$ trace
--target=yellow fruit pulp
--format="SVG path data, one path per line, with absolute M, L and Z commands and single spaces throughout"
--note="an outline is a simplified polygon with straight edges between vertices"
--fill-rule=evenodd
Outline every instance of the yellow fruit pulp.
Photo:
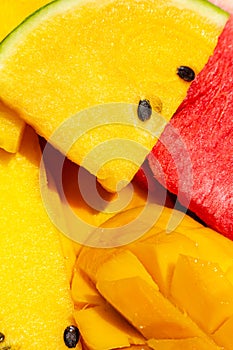
M 179 254 L 188 252 L 194 256 L 198 255 L 197 254 L 197 248 L 194 241 L 183 235 L 172 231 L 172 234 L 166 234 L 165 232 L 161 232 L 154 236 L 137 244 L 133 244 L 130 248 L 135 255 L 142 261 L 147 270 L 153 278 L 158 284 L 163 294 L 168 295 L 170 291 L 170 285 L 174 267 L 179 256 Z
M 18 25 L 29 15 L 37 9 L 50 1 L 46 0 L 1 0 L 0 7 L 0 42 Z M 6 149 L 6 151 L 14 153 L 18 151 L 22 137 L 25 125 L 25 123 L 19 116 L 17 112 L 9 108 L 0 100 L 0 148 Z
M 203 349 L 207 350 L 222 349 L 231 350 L 232 341 L 230 335 L 233 317 L 232 300 L 233 242 L 185 215 L 173 232 L 166 232 L 171 215 L 179 217 L 180 213 L 168 208 L 161 209 L 159 205 L 149 204 L 150 218 L 155 217 L 160 213 L 158 219 L 147 232 L 137 240 L 121 247 L 103 248 L 82 247 L 76 261 L 72 290 L 75 306 L 81 312 L 96 306 L 101 307 L 104 303 L 108 302 L 148 340 L 148 345 L 157 349 L 165 350 L 176 349 Z M 113 217 L 101 225 L 104 228 L 120 227 L 136 219 L 136 225 L 144 229 L 144 221 L 138 219 L 143 208 L 139 207 L 128 210 Z M 86 337 L 94 343 L 94 337 L 91 331 L 91 326 L 86 319 L 77 318 L 78 325 L 85 330 L 84 341 Z M 100 329 L 99 337 L 104 337 L 104 331 Z M 148 272 L 152 279 L 148 279 Z
M 33 126 L 39 134 L 48 139 L 61 123 L 83 110 L 100 104 L 121 103 L 134 104 L 136 109 L 132 113 L 133 120 L 137 121 L 136 108 L 140 99 L 148 99 L 151 103 L 153 110 L 157 110 L 160 104 L 163 116 L 168 120 L 185 97 L 189 84 L 178 77 L 177 68 L 182 65 L 191 66 L 197 74 L 207 61 L 215 46 L 219 35 L 228 17 L 204 1 L 151 1 L 140 0 L 136 2 L 129 0 L 123 2 L 115 1 L 63 1 L 53 3 L 26 22 L 10 37 L 2 44 L 0 57 L 1 75 L 0 86 L 1 98 L 13 108 L 17 110 L 25 121 Z M 140 146 L 140 150 L 147 148 L 140 159 L 140 163 L 156 141 L 156 137 L 150 133 L 140 130 L 131 121 L 131 127 L 124 124 L 124 111 L 120 125 L 111 125 L 110 119 L 101 113 L 96 124 L 110 121 L 109 124 L 85 132 L 71 148 L 67 156 L 80 165 L 90 155 L 89 163 L 84 166 L 97 176 L 102 185 L 111 191 L 115 191 L 120 180 L 130 182 L 140 165 L 129 160 L 127 151 L 129 141 L 121 154 L 114 153 L 125 140 L 132 140 Z M 53 139 L 54 145 L 66 153 L 64 144 L 68 139 L 73 140 L 74 135 L 80 127 L 78 119 L 69 123 L 68 128 L 63 128 L 57 140 Z M 100 147 L 98 153 L 90 156 L 92 150 L 110 140 L 121 140 L 104 148 L 104 153 Z M 87 126 L 93 122 L 93 112 L 89 110 L 83 113 Z M 158 122 L 155 128 L 159 135 L 165 125 Z M 145 124 L 149 124 L 158 117 L 154 116 Z
M 86 308 L 82 310 L 75 312 L 75 317 L 76 321 L 80 324 L 80 331 L 82 335 L 89 350 L 102 350 L 115 349 L 124 347 L 128 347 L 132 344 L 144 344 L 145 340 L 132 326 L 128 324 L 126 320 L 109 305 L 105 303 L 99 306 Z
M 224 347 L 225 350 L 231 350 L 233 347 L 232 329 L 233 325 L 233 315 L 225 321 L 217 330 L 213 335 L 213 338 L 217 344 Z
M 220 350 L 220 348 L 213 343 L 208 342 L 206 339 L 196 337 L 196 338 L 179 339 L 179 340 L 175 339 L 173 340 L 159 339 L 161 340 L 153 339 L 149 340 L 148 343 L 151 349 L 158 350 Z
M 25 126 L 25 122 L 20 118 L 16 112 L 9 108 L 1 101 L 0 102 L 0 147 L 8 152 L 13 153 L 17 152 L 20 146 Z
M 122 250 L 124 251 L 120 251 L 116 254 L 109 260 L 99 267 L 98 272 L 96 277 L 98 281 L 106 280 L 111 281 L 118 280 L 124 278 L 139 277 L 144 280 L 149 284 L 153 286 L 153 288 L 158 289 L 157 285 L 155 284 L 153 280 L 144 267 L 134 254 L 127 250 Z M 121 267 L 124 266 L 124 269 Z
M 0 242 L 0 281 L 1 289 L 0 330 L 5 336 L 5 345 L 10 344 L 14 348 L 25 350 L 30 349 L 37 350 L 46 349 L 63 350 L 67 349 L 63 340 L 63 331 L 68 325 L 73 324 L 73 305 L 70 294 L 70 288 L 65 267 L 65 263 L 60 244 L 60 235 L 48 218 L 41 201 L 39 186 L 39 173 L 40 151 L 37 137 L 33 130 L 27 126 L 19 153 L 11 155 L 0 149 L 0 178 L 1 188 L 0 205 L 1 209 L 0 214 L 1 229 Z
M 136 276 L 136 277 L 114 280 L 101 280 L 97 281 L 97 288 L 101 294 L 105 297 L 108 302 L 116 308 L 146 339 L 155 338 L 164 338 L 177 339 L 190 337 L 201 336 L 202 333 L 195 323 L 190 318 L 184 314 L 159 292 L 156 285 L 154 287 L 141 278 Z
M 180 255 L 175 268 L 171 286 L 171 294 L 178 306 L 188 313 L 192 318 L 203 330 L 209 334 L 214 333 L 219 327 L 224 322 L 233 314 L 233 301 L 232 297 L 233 293 L 233 286 L 227 278 L 217 263 L 211 262 L 196 258 L 182 255 Z

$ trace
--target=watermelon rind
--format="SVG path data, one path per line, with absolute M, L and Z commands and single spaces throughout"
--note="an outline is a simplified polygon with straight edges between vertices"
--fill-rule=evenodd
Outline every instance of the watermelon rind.
M 176 6 L 177 8 L 184 9 L 189 9 L 199 14 L 200 14 L 200 16 L 204 17 L 208 20 L 213 23 L 216 23 L 216 25 L 223 26 L 228 18 L 229 18 L 230 14 L 221 8 L 215 5 L 207 0 L 170 0 L 166 2 L 172 6 Z

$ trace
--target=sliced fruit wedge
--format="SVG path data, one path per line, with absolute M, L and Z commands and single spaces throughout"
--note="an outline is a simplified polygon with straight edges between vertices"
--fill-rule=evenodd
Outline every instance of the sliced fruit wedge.
M 193 321 L 189 317 L 184 314 L 159 292 L 157 288 L 151 285 L 140 277 L 134 277 L 115 280 L 101 280 L 97 281 L 97 288 L 110 304 L 120 312 L 146 339 L 155 338 L 165 338 L 176 339 L 199 336 L 204 335 Z
M 218 264 L 208 261 L 183 255 L 180 255 L 175 268 L 171 286 L 171 294 L 178 306 L 190 315 L 190 316 L 207 334 L 211 334 L 215 332 L 223 322 L 233 314 L 233 301 L 232 297 L 233 293 L 233 286 L 224 274 Z
M 166 208 L 161 212 L 158 205 L 151 205 L 150 218 L 160 212 L 160 217 L 139 239 L 124 246 L 112 248 L 102 248 L 82 247 L 76 262 L 74 280 L 72 287 L 72 293 L 75 297 L 75 307 L 79 310 L 84 311 L 93 306 L 102 306 L 105 302 L 109 303 L 148 340 L 148 347 L 164 350 L 177 349 L 189 349 L 217 350 L 224 346 L 230 350 L 231 342 L 229 338 L 233 317 L 232 295 L 233 291 L 233 242 L 220 234 L 202 225 L 186 215 L 173 232 L 166 231 L 168 220 L 174 210 Z M 138 207 L 121 213 L 113 217 L 100 226 L 104 228 L 119 227 L 133 221 L 140 215 L 142 208 Z M 143 229 L 144 225 L 142 221 L 137 221 L 136 225 Z M 93 335 L 92 343 L 94 348 L 95 339 Z M 86 320 L 85 327 L 91 327 Z M 83 278 L 87 283 L 82 284 Z
M 115 191 L 130 181 L 164 128 L 164 123 L 169 120 L 185 96 L 189 83 L 178 76 L 177 69 L 181 66 L 190 66 L 196 74 L 202 69 L 212 52 L 228 17 L 226 13 L 206 1 L 182 0 L 136 1 L 128 0 L 124 2 L 112 1 L 91 1 L 59 0 L 53 2 L 36 13 L 18 27 L 0 46 L 0 90 L 3 101 L 16 110 L 25 121 L 34 127 L 36 131 L 50 141 L 76 163 L 83 164 L 85 159 L 85 167 L 97 176 L 102 185 L 111 191 Z M 156 113 L 152 113 L 150 120 L 138 123 L 137 108 L 140 100 L 147 101 L 154 112 L 161 111 L 165 119 L 161 121 Z M 90 110 L 94 105 L 118 103 L 113 106 L 114 110 L 123 104 L 118 114 L 118 125 L 112 122 L 112 109 Z M 83 126 L 80 119 L 68 119 L 83 110 Z M 81 124 L 85 132 L 77 139 L 76 132 L 81 130 Z M 59 129 L 58 137 L 51 140 L 51 135 Z M 136 162 L 132 155 L 138 155 Z M 131 109 L 128 105 L 136 107 Z M 130 115 L 130 120 L 125 118 Z
M 44 5 L 50 1 L 48 0 L 17 0 L 19 1 L 11 0 L 1 0 L 0 23 L 1 23 L 0 30 L 0 42 L 17 26 L 29 15 L 40 7 Z M 18 151 L 19 149 L 23 134 L 25 123 L 20 117 L 17 112 L 9 108 L 0 101 L 0 148 L 2 148 L 9 152 L 14 153 Z
M 0 244 L 0 277 L 1 293 L 0 330 L 5 336 L 5 343 L 0 345 L 5 349 L 30 349 L 39 350 L 48 348 L 48 343 L 51 349 L 67 350 L 63 338 L 63 333 L 66 327 L 74 324 L 73 313 L 73 303 L 71 299 L 69 281 L 67 277 L 64 257 L 61 249 L 60 234 L 49 220 L 41 201 L 39 186 L 39 164 L 41 155 L 37 136 L 31 128 L 27 127 L 23 139 L 20 151 L 12 156 L 3 150 L 0 150 L 0 178 L 1 188 L 0 205 L 1 209 L 0 216 L 1 227 Z
M 213 335 L 213 338 L 217 344 L 224 347 L 224 349 L 229 350 L 231 350 L 233 346 L 232 332 L 233 324 L 233 315 L 225 321 L 217 330 Z
M 106 303 L 101 305 L 93 307 L 86 308 L 75 312 L 75 318 L 88 350 L 108 350 L 120 348 L 127 347 L 134 344 L 145 344 L 145 340 L 142 335 L 138 332 L 118 313 L 108 304 Z

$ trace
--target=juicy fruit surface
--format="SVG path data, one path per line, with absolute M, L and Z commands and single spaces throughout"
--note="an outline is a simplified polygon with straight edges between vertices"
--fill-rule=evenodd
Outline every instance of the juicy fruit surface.
M 48 3 L 48 0 L 21 0 L 17 1 L 13 0 L 1 0 L 0 9 L 1 7 L 0 16 L 0 42 L 18 25 L 29 15 L 34 11 L 40 7 Z M 2 148 L 9 152 L 13 153 L 18 151 L 23 134 L 25 124 L 24 122 L 15 111 L 8 109 L 0 100 L 0 148 Z
M 66 274 L 64 258 L 61 249 L 59 234 L 49 220 L 41 202 L 38 177 L 39 173 L 38 167 L 40 159 L 40 151 L 37 137 L 31 129 L 27 127 L 19 153 L 11 156 L 1 149 L 0 154 L 0 175 L 1 189 L 0 204 L 1 208 L 0 217 L 1 226 L 0 245 L 0 258 L 1 262 L 0 273 L 1 294 L 0 331 L 5 334 L 6 344 L 16 348 L 25 349 L 54 349 L 67 349 L 63 341 L 63 332 L 65 328 L 74 322 L 72 318 L 73 310 L 73 304 L 71 300 L 68 279 Z
M 139 240 L 122 247 L 107 249 L 83 247 L 77 259 L 72 286 L 72 293 L 75 297 L 76 319 L 78 325 L 83 331 L 83 339 L 92 344 L 90 349 L 95 348 L 95 340 L 90 322 L 86 318 L 87 313 L 100 317 L 98 311 L 111 305 L 140 333 L 146 338 L 149 347 L 164 350 L 178 349 L 207 350 L 218 349 L 231 350 L 231 342 L 228 338 L 233 316 L 232 299 L 233 242 L 214 231 L 201 225 L 186 215 L 175 230 L 168 234 L 165 230 L 173 209 L 165 208 L 156 224 L 143 236 Z M 119 214 L 104 223 L 101 227 L 114 227 L 118 225 L 122 225 L 138 216 L 142 208 L 135 208 Z M 104 324 L 99 320 L 98 345 L 101 338 L 105 338 Z M 151 215 L 155 215 L 155 205 L 151 209 Z M 120 340 L 114 337 L 120 348 Z M 153 280 L 146 277 L 149 272 Z M 111 347 L 102 347 L 107 350 Z M 139 248 L 145 246 L 145 249 Z
M 35 128 L 38 133 L 47 138 L 51 135 L 64 120 L 81 110 L 101 103 L 118 102 L 138 104 L 139 100 L 145 98 L 151 101 L 152 108 L 156 110 L 158 98 L 162 101 L 162 113 L 165 118 L 169 119 L 185 96 L 188 84 L 177 76 L 176 71 L 181 64 L 191 66 L 197 74 L 207 61 L 217 42 L 217 38 L 227 19 L 227 15 L 206 2 L 160 1 L 119 2 L 115 1 L 102 3 L 82 1 L 62 1 L 55 2 L 25 23 L 1 45 L 1 77 L 0 86 L 2 99 L 21 112 L 22 117 Z M 119 130 L 105 126 L 96 131 L 88 132 L 75 143 L 67 155 L 79 165 L 85 156 L 98 144 L 110 138 L 118 138 Z M 110 190 L 115 191 L 119 179 L 131 180 L 138 167 L 127 161 L 118 159 L 106 163 L 97 174 L 101 183 Z M 145 145 L 150 149 L 155 140 L 148 140 L 148 136 L 136 133 L 136 142 Z M 130 139 L 135 131 L 124 126 L 123 138 Z M 144 138 L 148 141 L 145 143 L 140 140 Z M 31 55 L 32 51 L 40 54 Z M 34 81 L 38 82 L 35 90 Z
M 190 87 L 188 94 L 162 135 L 160 141 L 155 146 L 149 159 L 150 165 L 155 177 L 165 184 L 168 190 L 178 195 L 181 202 L 185 203 L 190 198 L 189 208 L 199 216 L 206 224 L 230 238 L 233 238 L 233 178 L 231 169 L 233 162 L 233 151 L 231 142 L 233 135 L 233 122 L 232 118 L 233 106 L 232 82 L 230 78 L 233 71 L 232 54 L 233 17 L 228 22 L 220 38 L 214 53 L 205 67 Z M 177 132 L 178 140 L 182 140 L 182 144 L 190 158 L 188 163 L 192 165 L 192 188 L 185 185 L 190 182 L 186 172 L 179 177 L 177 170 L 186 167 L 187 158 L 181 158 L 177 150 Z M 160 162 L 160 169 L 156 166 Z

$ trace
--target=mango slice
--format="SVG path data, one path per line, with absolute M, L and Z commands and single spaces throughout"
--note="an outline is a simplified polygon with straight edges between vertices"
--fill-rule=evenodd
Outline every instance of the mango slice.
M 109 259 L 117 252 L 117 248 L 115 249 L 111 249 L 84 247 L 81 251 L 77 258 L 76 264 L 76 268 L 77 268 L 83 271 L 90 279 L 93 283 L 96 283 L 96 277 L 99 267 Z
M 96 279 L 98 284 L 101 281 L 111 281 L 134 277 L 139 277 L 144 280 L 155 289 L 159 290 L 157 284 L 153 280 L 150 274 L 148 273 L 143 265 L 137 258 L 134 254 L 127 250 L 123 250 L 115 254 L 107 261 L 100 266 L 97 272 Z
M 233 265 L 231 265 L 227 270 L 225 273 L 226 278 L 232 283 L 233 286 Z
M 104 299 L 102 297 L 96 289 L 95 286 L 88 278 L 83 272 L 78 269 L 79 270 L 75 270 L 72 280 L 71 289 L 71 293 L 72 299 L 75 304 L 75 308 L 77 309 L 81 309 L 88 306 L 94 306 L 99 305 L 104 303 Z
M 55 2 L 32 16 L 1 44 L 0 64 L 1 70 L 0 90 L 2 100 L 12 108 L 16 109 L 24 120 L 35 128 L 38 133 L 48 139 L 59 149 L 75 162 L 82 165 L 97 177 L 101 184 L 110 191 L 116 191 L 130 182 L 163 130 L 165 125 L 186 95 L 189 84 L 181 79 L 177 74 L 177 68 L 182 65 L 192 66 L 196 73 L 202 69 L 216 45 L 218 37 L 229 15 L 205 1 L 190 0 L 186 3 L 182 0 L 136 1 L 128 0 L 123 2 L 113 1 L 82 1 L 64 0 Z M 149 99 L 153 112 L 151 118 L 145 122 L 138 122 L 137 109 L 139 100 Z M 113 113 L 122 105 L 116 114 L 121 117 L 117 123 L 112 123 Z M 156 112 L 159 105 L 161 111 L 165 118 L 160 119 Z M 77 134 L 84 125 L 84 130 L 78 139 Z M 71 117 L 79 113 L 77 120 Z M 55 130 L 59 133 L 57 138 L 54 134 Z M 30 55 L 34 51 L 38 55 Z M 130 115 L 130 120 L 125 118 Z
M 137 221 L 137 225 L 143 230 L 146 219 L 150 220 L 152 216 L 157 217 L 157 221 L 137 240 L 120 247 L 111 248 L 100 248 L 82 247 L 76 262 L 76 271 L 78 275 L 80 269 L 83 276 L 91 280 L 104 300 L 109 303 L 148 340 L 154 338 L 159 349 L 191 349 L 198 350 L 203 349 L 210 350 L 219 349 L 227 343 L 231 325 L 232 311 L 233 242 L 199 223 L 186 215 L 182 217 L 178 212 L 168 208 L 161 209 L 161 205 L 153 203 L 149 207 L 148 216 Z M 103 228 L 119 227 L 137 219 L 142 211 L 142 206 L 124 211 L 101 224 Z M 173 223 L 179 222 L 174 231 L 169 231 L 169 222 L 172 218 Z M 148 274 L 153 278 L 152 284 Z M 78 288 L 74 286 L 73 293 Z M 77 295 L 83 292 L 77 290 Z M 138 259 L 132 258 L 133 254 Z
M 180 255 L 177 263 L 175 269 L 171 285 L 171 294 L 178 306 L 183 310 L 188 313 L 193 320 L 206 332 L 210 334 L 217 330 L 218 327 L 229 317 L 233 314 L 233 286 L 224 275 L 223 271 L 221 269 L 217 264 L 188 256 Z
M 73 314 L 73 303 L 71 299 L 69 282 L 67 277 L 64 258 L 61 249 L 60 234 L 49 220 L 41 200 L 39 186 L 39 165 L 41 154 L 37 136 L 31 128 L 27 126 L 19 153 L 12 155 L 0 149 L 0 178 L 1 188 L 0 205 L 1 209 L 0 214 L 1 229 L 0 242 L 0 274 L 1 296 L 0 321 L 0 331 L 5 334 L 6 344 L 10 344 L 14 348 L 39 350 L 48 348 L 49 343 L 51 349 L 67 350 L 63 340 L 63 333 L 66 327 L 74 323 Z
M 140 277 L 133 277 L 129 278 L 121 279 L 111 281 L 107 280 L 103 280 L 97 281 L 97 288 L 107 301 L 112 305 L 147 339 L 154 338 L 172 338 L 177 339 L 182 338 L 193 337 L 202 335 L 202 332 L 190 318 L 182 313 L 167 299 L 154 287 Z
M 163 340 L 151 339 L 147 342 L 151 349 L 158 350 L 220 350 L 220 348 L 215 344 L 209 340 L 208 340 L 204 338 L 199 338 L 194 338 L 183 339 L 177 340 L 178 339 L 170 340 Z
M 233 347 L 233 339 L 232 335 L 233 323 L 233 315 L 225 321 L 212 336 L 216 343 L 224 347 L 225 350 L 231 350 Z
M 173 273 L 176 264 L 179 256 L 179 254 L 183 254 L 187 253 L 193 256 L 197 256 L 197 248 L 195 242 L 189 238 L 179 233 L 175 232 L 168 233 L 162 232 L 140 242 L 131 245 L 129 249 L 136 255 L 145 267 L 154 280 L 158 285 L 160 290 L 164 295 L 169 296 L 170 290 L 170 286 Z
M 120 348 L 124 347 L 128 347 L 132 344 L 145 344 L 145 339 L 131 326 L 127 323 L 125 319 L 118 314 L 110 305 L 106 304 L 99 306 L 88 308 L 75 312 L 75 318 L 81 333 L 89 350 L 108 350 Z
M 189 227 L 183 228 L 182 225 L 177 226 L 176 231 L 179 232 L 195 241 L 198 251 L 198 255 L 201 259 L 217 263 L 225 273 L 233 264 L 233 244 L 231 240 L 227 239 L 214 230 L 206 227 L 204 228 L 200 223 L 196 230 Z M 190 223 L 194 220 L 190 219 Z M 208 249 L 205 248 L 208 247 Z

